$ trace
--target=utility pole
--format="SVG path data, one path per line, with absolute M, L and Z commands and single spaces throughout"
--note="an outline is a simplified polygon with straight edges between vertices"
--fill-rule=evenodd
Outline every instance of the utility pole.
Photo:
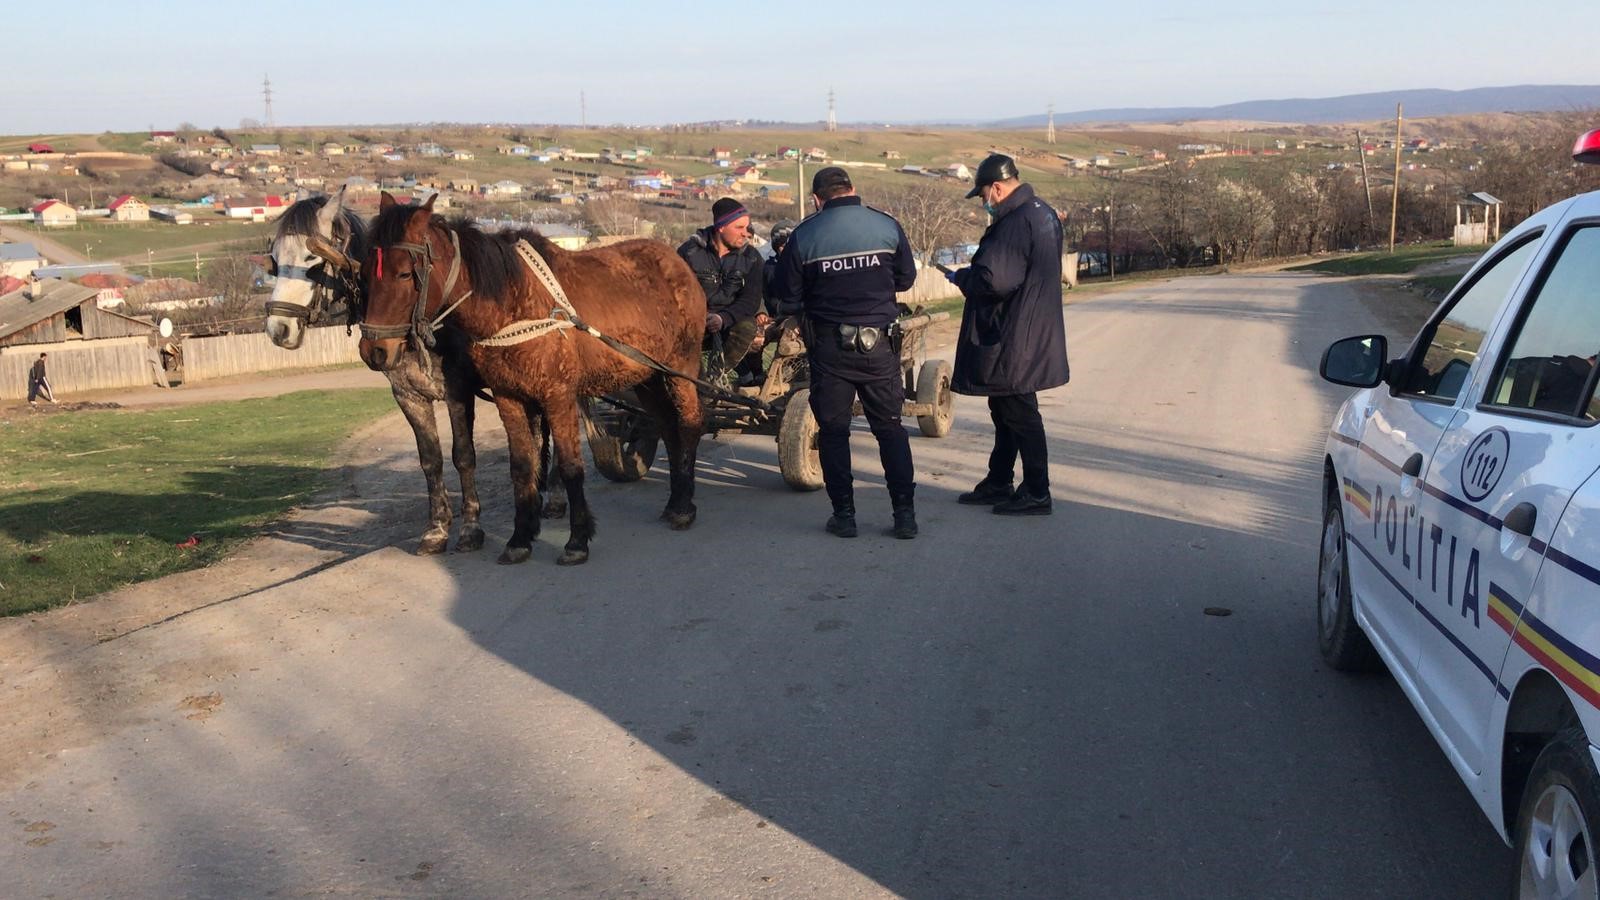
M 1366 199 L 1368 216 L 1367 225 L 1369 232 L 1373 225 L 1374 215 L 1372 198 L 1367 166 L 1365 160 L 1364 140 L 1358 128 L 1355 132 L 1358 157 L 1360 163 L 1363 183 Z
M 806 216 L 806 209 L 804 199 L 805 193 L 804 170 L 804 155 L 801 153 L 796 155 L 797 171 L 797 181 L 795 197 L 797 205 L 798 220 L 803 220 Z
M 1395 156 L 1394 179 L 1391 215 L 1391 226 L 1389 238 L 1389 253 L 1393 253 L 1396 239 L 1398 206 L 1398 199 L 1400 190 L 1401 154 L 1402 105 L 1397 102 L 1396 121 Z

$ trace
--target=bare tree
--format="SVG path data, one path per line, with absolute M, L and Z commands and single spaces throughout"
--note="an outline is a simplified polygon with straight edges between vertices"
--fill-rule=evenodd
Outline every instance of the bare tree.
M 583 221 L 598 234 L 612 236 L 641 234 L 641 205 L 628 198 L 609 196 L 590 200 L 582 208 Z
M 898 219 L 914 252 L 926 265 L 937 250 L 957 242 L 970 235 L 975 229 L 970 209 L 963 204 L 959 193 L 940 182 L 922 179 L 915 182 L 892 188 L 875 197 L 875 204 Z

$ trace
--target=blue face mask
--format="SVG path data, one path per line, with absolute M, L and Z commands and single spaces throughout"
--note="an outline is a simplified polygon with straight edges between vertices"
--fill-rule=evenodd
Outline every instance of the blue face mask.
M 997 207 L 986 202 L 982 204 L 985 212 L 992 217 L 997 214 Z

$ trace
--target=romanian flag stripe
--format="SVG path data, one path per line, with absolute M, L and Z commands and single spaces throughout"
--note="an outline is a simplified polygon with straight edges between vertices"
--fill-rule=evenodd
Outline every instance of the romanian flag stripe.
M 1372 514 L 1371 496 L 1367 491 L 1350 479 L 1344 479 L 1345 490 L 1344 494 L 1347 502 L 1354 508 L 1358 510 L 1365 516 L 1370 518 Z
M 1593 707 L 1600 707 L 1600 661 L 1563 638 L 1527 611 L 1498 585 L 1491 582 L 1488 607 L 1489 617 L 1513 638 L 1516 643 L 1548 669 L 1563 683 L 1580 695 Z

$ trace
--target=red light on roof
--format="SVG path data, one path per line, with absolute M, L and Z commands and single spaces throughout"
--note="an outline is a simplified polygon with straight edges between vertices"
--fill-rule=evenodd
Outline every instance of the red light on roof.
M 1579 162 L 1591 164 L 1600 164 L 1600 128 L 1584 134 L 1577 139 L 1573 149 L 1573 158 Z

